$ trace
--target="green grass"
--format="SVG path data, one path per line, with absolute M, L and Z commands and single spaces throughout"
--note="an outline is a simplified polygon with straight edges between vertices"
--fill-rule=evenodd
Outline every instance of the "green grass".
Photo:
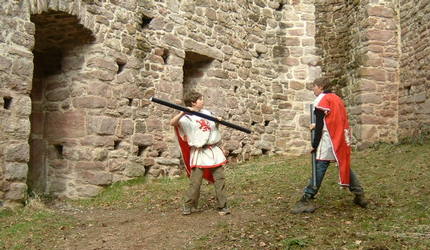
M 36 246 L 40 247 L 47 246 L 51 246 L 55 243 L 52 240 L 63 235 L 65 231 L 71 228 L 75 225 L 75 221 L 70 218 L 64 217 L 53 211 L 47 209 L 37 208 L 26 208 L 14 211 L 8 210 L 4 210 L 0 211 L 0 249 L 28 249 L 28 246 Z
M 315 202 L 319 208 L 314 214 L 292 215 L 288 211 L 300 197 L 310 175 L 310 160 L 308 156 L 290 158 L 282 156 L 264 157 L 241 164 L 228 166 L 226 173 L 229 204 L 233 214 L 242 213 L 241 221 L 225 220 L 211 227 L 211 231 L 207 234 L 200 235 L 186 246 L 191 249 L 203 249 L 214 246 L 224 249 L 413 249 L 430 249 L 430 189 L 428 185 L 430 178 L 430 140 L 424 139 L 417 143 L 393 145 L 389 144 L 378 144 L 369 149 L 353 153 L 352 166 L 359 178 L 372 205 L 369 209 L 362 209 L 352 204 L 353 195 L 347 190 L 339 188 L 336 166 L 332 164 L 328 170 L 322 186 Z M 94 199 L 67 202 L 82 210 L 96 208 L 118 210 L 138 208 L 140 211 L 171 212 L 177 213 L 182 205 L 183 194 L 189 184 L 186 177 L 175 179 L 164 178 L 153 180 L 141 178 L 131 181 L 114 184 Z M 41 207 L 30 207 L 17 211 L 0 211 L 0 248 L 13 249 L 44 248 L 53 248 L 56 239 L 67 233 L 80 222 L 75 218 L 63 216 L 60 212 Z M 200 205 L 203 209 L 212 209 L 216 203 L 211 185 L 203 185 L 201 192 Z

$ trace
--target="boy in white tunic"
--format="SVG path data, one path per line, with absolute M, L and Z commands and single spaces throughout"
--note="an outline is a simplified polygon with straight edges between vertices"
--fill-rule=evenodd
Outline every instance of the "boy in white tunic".
M 315 109 L 313 111 L 316 118 L 316 124 L 311 124 L 310 128 L 315 130 L 315 136 L 312 142 L 312 152 L 316 152 L 316 186 L 313 186 L 312 178 L 309 182 L 308 186 L 304 189 L 304 193 L 302 197 L 291 210 L 292 214 L 303 213 L 310 213 L 315 211 L 316 207 L 310 200 L 316 196 L 318 192 L 330 162 L 337 162 L 339 173 L 339 184 L 348 188 L 355 196 L 353 202 L 360 207 L 366 208 L 368 204 L 364 197 L 364 190 L 355 174 L 350 167 L 350 156 L 351 152 L 350 143 L 350 133 L 348 117 L 344 103 L 342 99 L 330 91 L 329 88 L 331 83 L 329 79 L 324 77 L 315 80 L 313 84 L 313 91 L 316 97 L 314 104 Z
M 225 193 L 225 183 L 224 166 L 227 162 L 224 153 L 217 144 L 222 139 L 218 128 L 218 124 L 214 122 L 189 113 L 181 112 L 173 117 L 170 123 L 175 129 L 181 149 L 188 176 L 190 176 L 190 184 L 185 196 L 185 201 L 183 211 L 183 215 L 188 215 L 197 210 L 198 202 L 203 177 L 210 182 L 214 183 L 219 212 L 222 216 L 230 213 L 227 207 L 227 201 Z M 203 109 L 204 104 L 203 97 L 200 93 L 191 90 L 184 98 L 184 103 L 190 110 L 202 113 L 207 115 L 211 115 L 210 111 Z

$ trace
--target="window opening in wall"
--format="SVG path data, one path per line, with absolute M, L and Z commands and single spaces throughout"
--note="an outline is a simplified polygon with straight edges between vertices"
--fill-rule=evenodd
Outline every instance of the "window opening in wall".
M 210 57 L 200 54 L 194 52 L 186 51 L 184 63 L 183 68 L 184 75 L 183 80 L 184 94 L 190 89 L 195 88 L 200 82 L 204 80 L 206 73 L 211 67 L 211 65 L 214 59 Z
M 411 95 L 411 86 L 407 86 L 406 89 L 407 94 L 408 96 Z
M 169 56 L 169 50 L 165 49 L 163 51 L 162 57 L 165 65 L 166 63 L 167 65 L 167 61 Z
M 132 106 L 133 100 L 133 98 L 127 98 L 128 100 L 128 106 Z
M 4 109 L 10 109 L 10 108 L 12 101 L 12 97 L 3 97 L 4 103 Z
M 142 145 L 138 145 L 137 157 L 138 156 L 142 156 L 142 155 L 144 151 L 147 147 L 147 146 Z
M 228 156 L 231 157 L 237 157 L 238 155 L 238 153 L 233 150 L 229 150 L 228 152 Z
M 234 86 L 234 93 L 236 93 L 238 89 L 238 86 Z
M 270 121 L 266 120 L 265 119 L 264 124 L 266 127 L 270 124 Z
M 252 121 L 251 126 L 258 124 L 256 123 L 258 122 Z
M 142 15 L 141 23 L 141 27 L 144 28 L 145 28 L 149 25 L 153 18 L 149 17 L 145 15 Z
M 118 60 L 116 61 L 118 66 L 117 74 L 120 74 L 123 70 L 126 63 Z
M 262 92 L 260 91 L 258 91 L 258 96 L 261 96 L 262 94 Z
M 257 54 L 256 58 L 258 59 L 261 58 L 262 52 L 256 52 Z
M 63 159 L 63 145 L 59 144 L 55 144 L 57 145 L 54 145 L 57 155 L 58 160 L 59 159 Z
M 120 149 L 119 148 L 121 141 L 122 140 L 115 140 L 114 143 L 114 150 Z
M 151 166 L 144 166 L 145 170 L 144 175 L 145 177 L 149 172 L 151 168 Z
M 163 152 L 162 151 L 158 151 L 157 157 L 161 157 Z

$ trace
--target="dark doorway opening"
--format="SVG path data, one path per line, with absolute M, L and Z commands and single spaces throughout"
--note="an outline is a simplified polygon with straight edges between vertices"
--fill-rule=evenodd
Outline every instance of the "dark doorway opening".
M 30 191 L 41 194 L 59 191 L 65 188 L 65 184 L 57 177 L 68 178 L 64 176 L 67 160 L 64 155 L 67 146 L 66 139 L 63 135 L 50 133 L 49 126 L 61 126 L 54 120 L 49 123 L 47 117 L 54 112 L 57 117 L 61 117 L 61 113 L 70 110 L 70 102 L 74 72 L 80 71 L 84 60 L 82 46 L 95 40 L 91 31 L 83 27 L 76 16 L 56 11 L 49 11 L 38 14 L 32 15 L 30 19 L 36 26 L 35 39 L 35 44 L 33 52 L 34 58 L 34 69 L 31 96 L 32 101 L 31 132 L 29 139 L 30 151 L 29 169 L 27 183 Z

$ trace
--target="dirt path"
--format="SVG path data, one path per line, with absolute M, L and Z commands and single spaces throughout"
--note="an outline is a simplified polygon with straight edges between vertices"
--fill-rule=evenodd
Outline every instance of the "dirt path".
M 104 210 L 98 209 L 96 210 L 67 212 L 65 213 L 75 217 L 81 222 L 79 226 L 71 229 L 66 229 L 65 235 L 63 239 L 59 239 L 55 248 L 62 249 L 180 249 L 189 248 L 191 241 L 204 237 L 212 231 L 226 223 L 231 224 L 236 224 L 248 220 L 249 216 L 247 213 L 239 212 L 224 216 L 220 216 L 215 210 L 208 210 L 188 216 L 182 216 L 179 210 L 163 212 L 145 212 L 140 209 L 118 210 Z

